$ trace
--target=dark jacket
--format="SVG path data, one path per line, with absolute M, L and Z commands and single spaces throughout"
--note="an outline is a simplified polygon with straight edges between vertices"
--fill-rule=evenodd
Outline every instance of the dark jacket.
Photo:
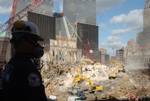
M 45 93 L 44 84 L 43 86 L 41 75 L 37 68 L 37 67 L 31 58 L 19 56 L 14 56 L 5 67 L 5 69 L 2 76 L 3 80 L 3 86 L 4 90 L 3 94 L 4 94 L 5 101 L 47 101 L 46 95 Z

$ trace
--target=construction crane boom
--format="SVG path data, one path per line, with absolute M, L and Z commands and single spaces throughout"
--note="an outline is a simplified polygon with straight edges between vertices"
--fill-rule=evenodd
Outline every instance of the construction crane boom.
M 9 17 L 9 21 L 8 19 L 0 28 L 1 33 L 2 32 L 6 32 L 10 31 L 10 29 L 14 21 L 22 19 L 26 14 L 27 10 L 29 10 L 31 6 L 32 5 L 29 5 L 27 6 L 19 12 L 17 14 L 16 13 L 14 17 L 13 15 L 10 19 Z
M 28 5 L 20 11 L 17 13 L 16 12 L 15 8 L 16 9 L 15 5 L 16 6 L 18 0 L 14 0 L 15 3 L 13 3 L 12 12 L 11 16 L 4 24 L 0 26 L 0 32 L 5 32 L 10 31 L 10 29 L 12 26 L 13 22 L 16 22 L 14 21 L 19 20 L 26 16 L 28 11 L 32 11 L 43 3 L 43 0 L 37 0 L 40 2 L 36 3 L 38 2 L 35 3 L 35 0 L 32 0 L 32 3 Z M 33 4 L 34 3 L 36 4 Z
M 6 32 L 6 35 L 3 40 L 1 52 L 3 52 L 2 54 L 4 55 L 0 57 L 1 60 L 0 61 L 4 62 L 5 65 L 7 51 L 8 43 L 6 44 L 5 40 L 6 41 L 9 39 L 6 37 L 10 37 L 10 34 L 9 34 L 13 24 L 16 20 L 20 20 L 26 16 L 27 16 L 27 12 L 30 11 L 32 11 L 38 7 L 43 3 L 43 0 L 32 0 L 32 3 L 31 3 L 17 13 L 16 12 L 16 7 L 19 0 L 13 0 L 12 10 L 10 18 L 2 25 L 0 27 L 0 31 L 1 33 Z M 1 59 L 2 58 L 4 59 Z

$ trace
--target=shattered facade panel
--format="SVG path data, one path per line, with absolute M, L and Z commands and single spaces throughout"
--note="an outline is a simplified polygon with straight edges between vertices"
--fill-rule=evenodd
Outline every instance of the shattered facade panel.
M 64 13 L 64 15 L 68 18 L 70 22 L 74 24 L 76 22 L 78 22 L 88 24 L 96 25 L 96 0 L 64 0 L 63 3 L 64 7 L 63 5 L 64 9 L 63 7 Z
M 51 58 L 47 59 L 51 62 L 49 63 L 58 64 L 71 64 L 75 63 L 80 60 L 81 56 L 81 51 L 76 48 L 76 40 L 72 39 L 63 38 L 63 37 L 58 36 L 57 35 L 56 40 L 52 40 L 51 38 L 50 43 L 50 48 L 49 52 L 46 53 L 45 57 L 49 56 Z
M 83 48 L 85 44 L 90 44 L 90 47 L 93 49 L 98 49 L 98 26 L 86 24 L 80 23 L 78 23 L 77 26 L 77 30 L 78 34 L 81 39 L 80 41 L 78 38 L 77 43 L 77 48 L 81 49 L 80 48 L 82 49 Z M 90 43 L 87 43 L 88 42 Z
M 86 24 L 80 23 L 78 23 L 77 26 L 77 32 L 80 38 L 80 40 L 78 37 L 77 42 L 77 47 L 78 49 L 82 49 L 84 55 L 89 54 L 91 54 L 91 58 L 93 55 L 94 57 L 95 58 L 99 56 L 100 55 L 96 55 L 98 56 L 94 55 L 94 53 L 96 54 L 98 52 L 99 54 L 98 47 L 98 26 Z

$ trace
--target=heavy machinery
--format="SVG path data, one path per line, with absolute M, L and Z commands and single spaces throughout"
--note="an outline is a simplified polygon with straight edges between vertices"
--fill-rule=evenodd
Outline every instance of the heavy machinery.
M 89 86 L 89 90 L 92 92 L 101 91 L 103 91 L 103 86 L 94 84 L 93 81 L 88 78 L 87 78 L 84 76 L 80 74 L 77 74 L 74 79 L 73 82 L 74 86 L 76 86 L 80 83 L 86 81 L 87 85 Z

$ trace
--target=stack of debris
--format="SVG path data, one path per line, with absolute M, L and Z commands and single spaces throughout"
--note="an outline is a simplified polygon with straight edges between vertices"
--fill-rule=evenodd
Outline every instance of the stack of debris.
M 48 92 L 50 94 L 56 90 L 54 89 L 58 90 L 59 89 L 61 91 L 67 91 L 67 89 L 73 87 L 75 85 L 74 82 L 75 78 L 77 75 L 81 75 L 95 83 L 97 83 L 104 80 L 108 80 L 108 75 L 107 73 L 109 69 L 107 66 L 102 65 L 99 63 L 95 63 L 89 59 L 81 59 L 83 60 L 79 63 L 74 65 L 61 65 L 48 63 L 46 63 L 50 65 L 43 66 L 42 71 L 41 69 L 42 77 L 43 75 L 45 85 Z
M 49 65 L 43 66 L 43 67 L 41 71 L 44 81 L 46 89 L 47 96 L 54 95 L 58 97 L 61 96 L 61 101 L 63 101 L 62 98 L 66 98 L 70 95 L 67 94 L 69 93 L 71 88 L 72 90 L 70 91 L 74 91 L 73 89 L 80 88 L 81 91 L 87 91 L 87 89 L 89 93 L 92 91 L 96 92 L 100 91 L 100 93 L 98 97 L 103 98 L 108 98 L 110 95 L 116 97 L 120 97 L 124 95 L 127 95 L 128 91 L 125 89 L 130 88 L 126 85 L 127 84 L 123 85 L 124 83 L 122 82 L 130 82 L 129 78 L 125 73 L 121 75 L 120 71 L 122 71 L 124 70 L 124 66 L 118 62 L 112 62 L 112 63 L 109 67 L 92 61 L 93 60 L 87 59 L 82 59 L 81 62 L 73 65 L 61 65 L 49 63 L 46 63 Z M 115 79 L 109 79 L 111 76 L 117 78 Z M 119 76 L 121 77 L 123 78 L 119 78 Z M 96 94 L 98 93 L 94 93 L 92 94 Z M 134 88 L 133 86 L 131 89 Z M 66 101 L 66 100 L 67 99 L 63 100 Z

